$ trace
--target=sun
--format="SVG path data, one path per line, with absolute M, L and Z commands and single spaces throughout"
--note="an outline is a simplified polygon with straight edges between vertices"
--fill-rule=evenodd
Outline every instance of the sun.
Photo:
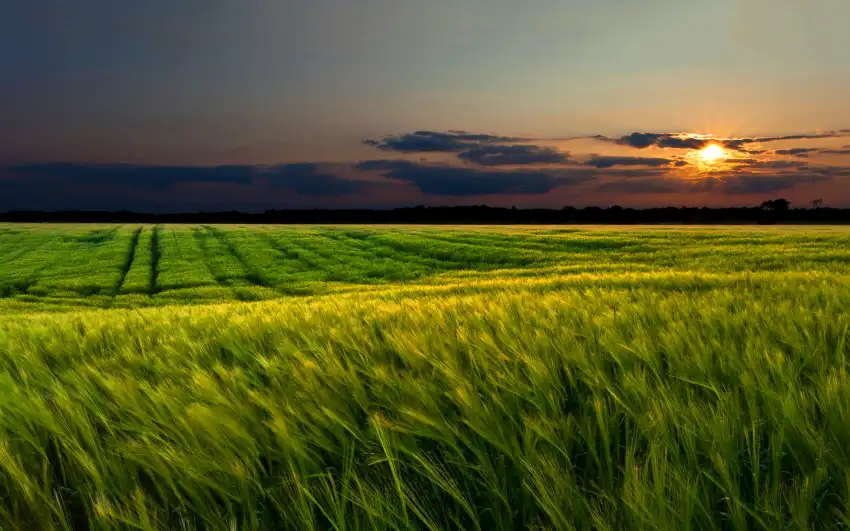
M 704 148 L 699 152 L 699 156 L 702 161 L 706 163 L 713 163 L 726 158 L 727 157 L 726 150 L 721 146 L 717 144 L 710 144 Z

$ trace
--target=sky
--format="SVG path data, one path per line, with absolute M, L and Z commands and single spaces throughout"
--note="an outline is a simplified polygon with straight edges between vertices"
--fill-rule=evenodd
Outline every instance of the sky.
M 781 196 L 802 207 L 821 197 L 828 206 L 850 206 L 850 41 L 848 0 L 367 0 L 148 0 L 144 2 L 25 0 L 0 5 L 0 211 L 28 209 L 127 209 L 156 212 L 306 208 L 387 208 L 419 205 L 570 206 L 748 206 Z

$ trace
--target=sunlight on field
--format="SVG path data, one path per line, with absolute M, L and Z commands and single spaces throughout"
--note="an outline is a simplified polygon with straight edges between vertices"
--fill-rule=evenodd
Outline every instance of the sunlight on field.
M 504 275 L 522 277 L 553 273 L 665 271 L 724 274 L 745 271 L 819 271 L 842 274 L 850 270 L 850 231 L 834 227 L 792 227 L 779 229 L 762 227 L 633 227 L 587 226 L 579 229 L 549 226 L 516 227 L 354 226 L 315 227 L 225 226 L 124 226 L 20 224 L 0 226 L 0 313 L 67 311 L 85 307 L 118 308 L 262 300 L 353 291 L 445 283 L 454 276 Z
M 0 225 L 0 496 L 0 529 L 776 529 L 839 528 L 850 520 L 850 383 L 847 378 L 850 349 L 850 231 L 834 228 L 720 228 L 410 227 L 70 226 Z

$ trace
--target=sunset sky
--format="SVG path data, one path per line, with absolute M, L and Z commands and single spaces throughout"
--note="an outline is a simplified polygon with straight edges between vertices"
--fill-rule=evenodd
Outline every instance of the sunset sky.
M 131 209 L 143 211 L 262 210 L 270 208 L 373 207 L 481 204 L 524 207 L 598 206 L 756 205 L 767 198 L 786 197 L 799 207 L 821 197 L 828 206 L 850 206 L 850 0 L 275 0 L 149 0 L 144 2 L 29 0 L 6 3 L 0 10 L 0 209 Z

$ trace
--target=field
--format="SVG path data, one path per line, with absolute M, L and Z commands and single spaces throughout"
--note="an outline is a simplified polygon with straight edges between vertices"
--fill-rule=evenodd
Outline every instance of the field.
M 838 228 L 456 227 L 312 227 L 25 225 L 0 225 L 0 529 L 33 529 L 559 530 L 564 529 L 847 529 L 850 524 L 850 230 Z

